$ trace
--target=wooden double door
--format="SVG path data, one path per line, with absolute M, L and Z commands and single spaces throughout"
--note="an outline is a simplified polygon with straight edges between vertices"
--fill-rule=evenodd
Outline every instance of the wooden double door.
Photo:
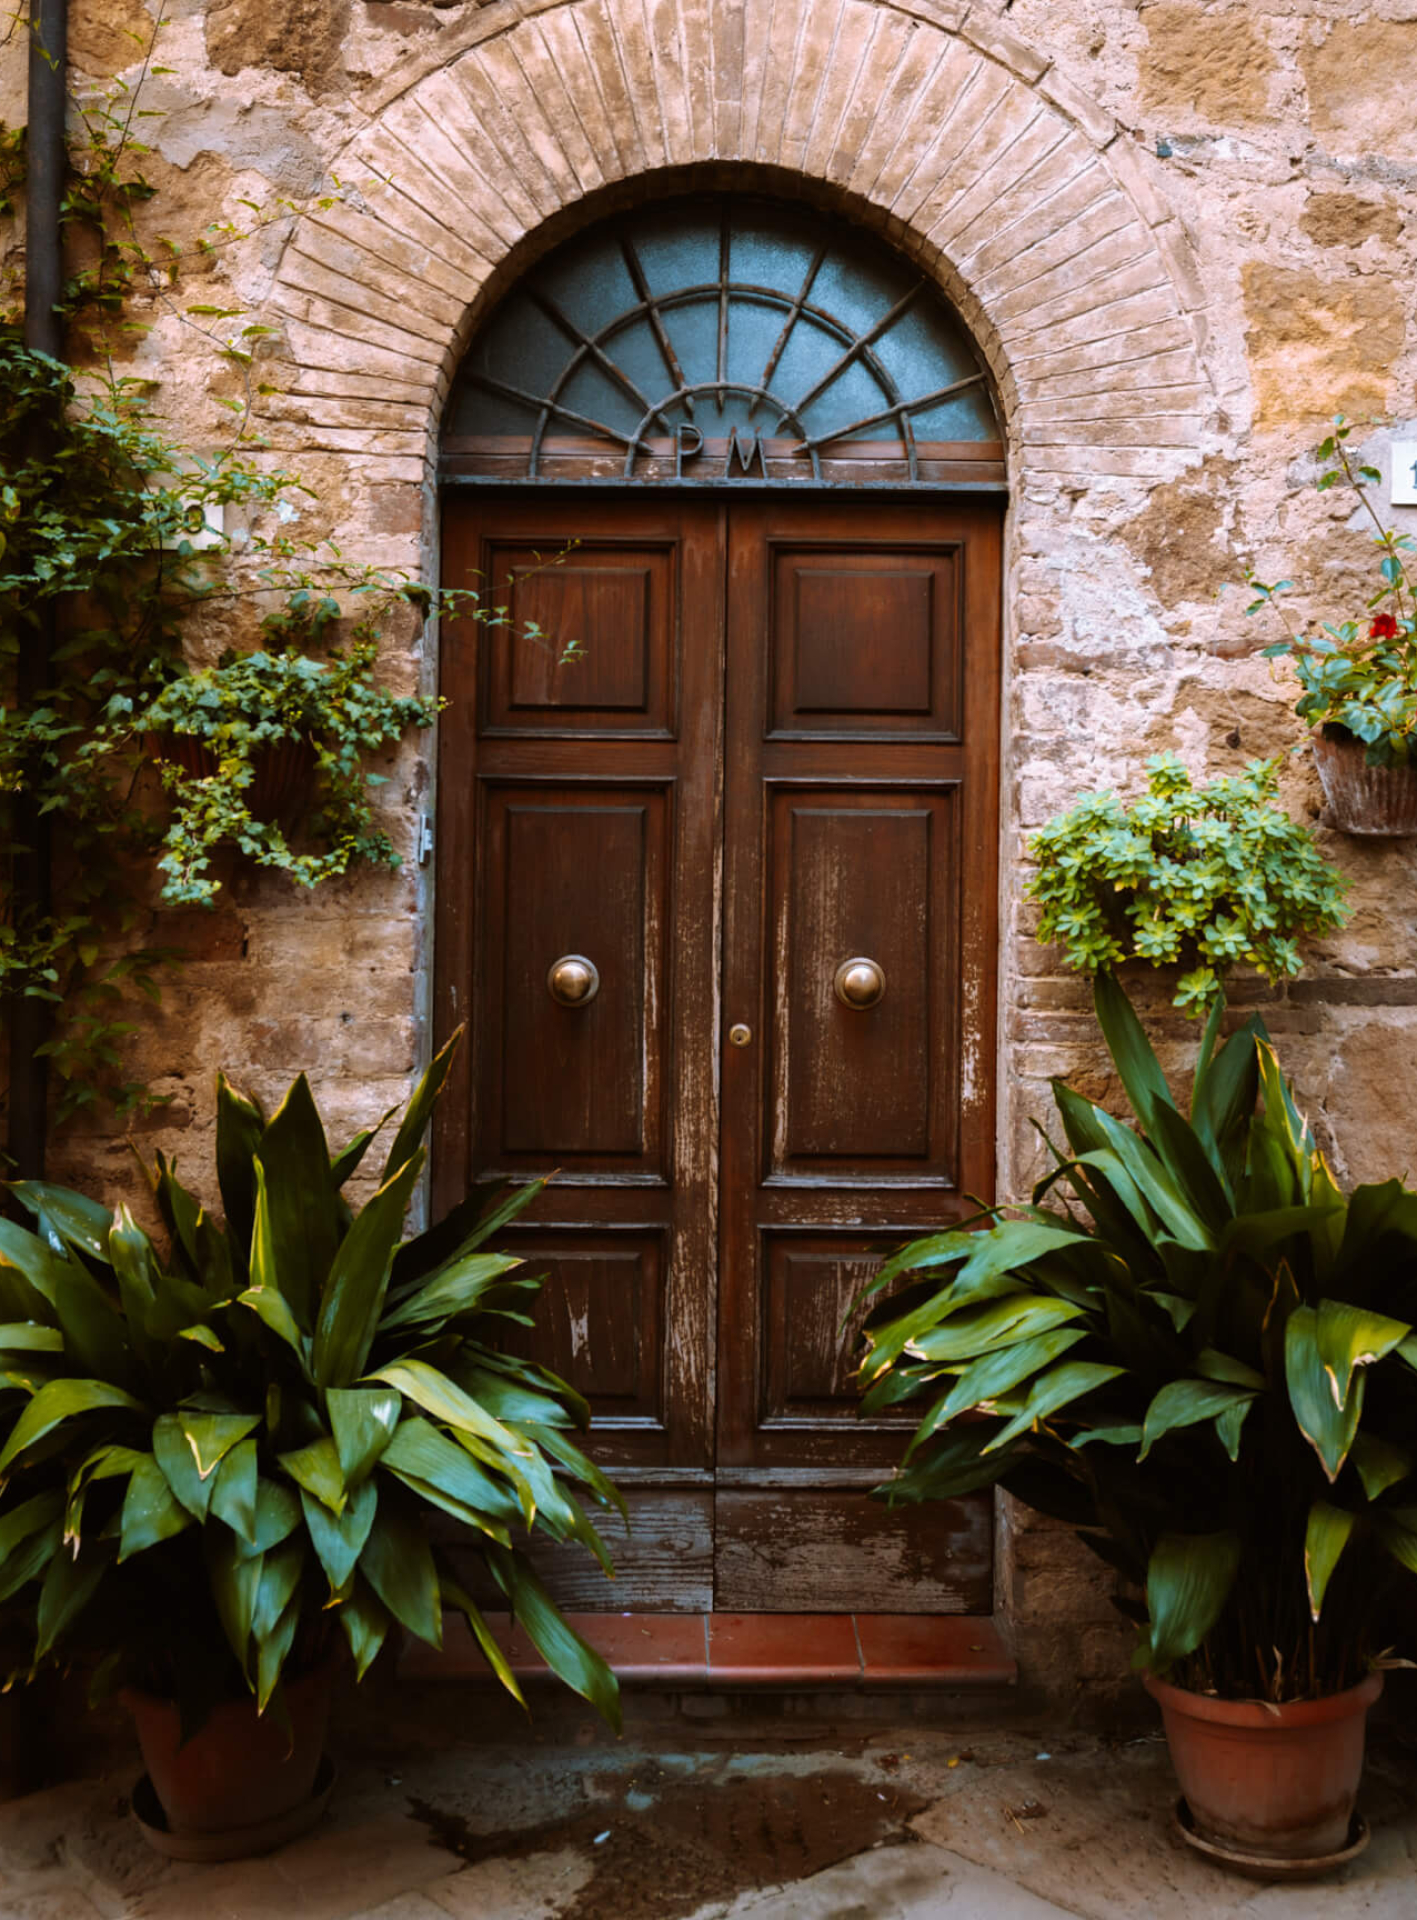
M 515 498 L 452 494 L 445 511 L 446 580 L 479 586 L 494 623 L 453 622 L 444 637 L 437 847 L 439 1031 L 466 1020 L 471 1038 L 442 1109 L 434 1192 L 445 1206 L 479 1182 L 557 1172 L 537 1210 L 505 1240 L 548 1276 L 525 1348 L 581 1388 L 594 1409 L 593 1451 L 628 1491 L 634 1526 L 613 1544 L 622 1577 L 609 1589 L 581 1556 L 552 1569 L 562 1597 L 581 1605 L 644 1609 L 990 1611 L 992 1526 L 986 1499 L 890 1513 L 867 1496 L 898 1458 L 910 1420 L 858 1418 L 850 1308 L 885 1249 L 968 1213 L 993 1180 L 1000 507 L 988 498 L 926 502 L 773 495 L 592 497 L 526 490 Z

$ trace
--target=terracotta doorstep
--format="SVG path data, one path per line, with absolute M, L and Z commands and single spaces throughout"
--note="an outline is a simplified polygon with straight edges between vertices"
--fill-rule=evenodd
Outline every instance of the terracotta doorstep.
M 1017 1669 L 990 1618 L 930 1615 L 570 1613 L 566 1621 L 605 1658 L 622 1682 L 633 1684 L 791 1688 L 807 1686 L 910 1686 L 957 1687 L 1014 1685 Z M 404 1673 L 444 1678 L 462 1674 L 485 1679 L 487 1665 L 464 1618 L 449 1615 L 441 1655 L 419 1641 L 408 1641 L 400 1662 Z M 486 1622 L 518 1677 L 545 1675 L 546 1664 L 508 1613 L 488 1613 Z

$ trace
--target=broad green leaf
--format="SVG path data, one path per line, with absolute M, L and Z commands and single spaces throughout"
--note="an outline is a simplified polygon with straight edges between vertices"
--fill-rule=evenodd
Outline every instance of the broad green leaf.
M 499 1197 L 489 1209 L 485 1192 L 476 1191 L 454 1207 L 436 1224 L 407 1242 L 396 1253 L 389 1298 L 398 1303 L 426 1280 L 432 1272 L 477 1249 L 494 1233 L 525 1210 L 547 1186 L 546 1178 L 503 1189 Z
M 1410 1475 L 1414 1466 L 1414 1457 L 1402 1448 L 1360 1431 L 1354 1439 L 1350 1457 L 1369 1501 L 1376 1500 L 1384 1492 Z
M 420 1148 L 366 1204 L 338 1249 L 321 1301 L 313 1348 L 313 1371 L 320 1386 L 347 1386 L 364 1371 L 379 1323 L 393 1258 L 411 1196 L 423 1166 L 424 1154 Z
M 224 1521 L 251 1549 L 256 1550 L 257 1534 L 257 1500 L 258 1478 L 256 1440 L 248 1437 L 242 1439 L 226 1454 L 218 1469 L 210 1504 L 212 1514 Z
M 38 1390 L 19 1415 L 0 1454 L 0 1472 L 26 1450 L 67 1420 L 94 1411 L 120 1409 L 142 1414 L 146 1411 L 141 1402 L 126 1392 L 101 1380 L 64 1378 L 48 1382 Z
M 0 1216 L 0 1302 L 6 1315 L 15 1319 L 38 1320 L 57 1325 L 53 1304 L 57 1288 L 75 1264 L 61 1254 L 55 1252 L 45 1240 L 16 1223 Z
M 1095 1114 L 1110 1148 L 1170 1234 L 1184 1247 L 1196 1250 L 1210 1250 L 1215 1244 L 1214 1235 L 1206 1222 L 1189 1203 L 1155 1151 L 1129 1128 L 1098 1107 Z
M 331 1162 L 331 1177 L 336 1188 L 341 1188 L 350 1179 L 361 1163 L 369 1147 L 382 1129 L 398 1110 L 397 1106 L 388 1108 L 372 1128 L 361 1130 Z
M 1394 1178 L 1382 1183 L 1361 1186 L 1355 1189 L 1349 1201 L 1339 1259 L 1341 1268 L 1365 1275 L 1387 1236 L 1394 1236 L 1410 1255 L 1413 1245 L 1417 1243 L 1417 1193 L 1404 1186 L 1401 1180 Z
M 369 1476 L 393 1436 L 402 1412 L 402 1396 L 392 1389 L 330 1388 L 326 1396 L 326 1403 L 344 1482 L 351 1492 Z
M 224 1213 L 241 1270 L 246 1270 L 255 1219 L 256 1187 L 254 1160 L 266 1123 L 259 1106 L 229 1084 L 224 1074 L 217 1074 L 216 1166 Z
M 243 1558 L 240 1539 L 222 1524 L 217 1522 L 202 1528 L 202 1543 L 209 1585 L 216 1611 L 229 1645 L 244 1673 L 248 1672 L 249 1644 L 253 1617 L 264 1565 L 264 1554 Z
M 1144 1460 L 1159 1438 L 1175 1429 L 1211 1420 L 1240 1407 L 1248 1408 L 1256 1396 L 1254 1390 L 1219 1381 L 1184 1379 L 1167 1383 L 1152 1399 L 1144 1417 L 1142 1446 L 1137 1459 Z
M 1336 1481 L 1357 1433 L 1361 1415 L 1365 1375 L 1360 1371 L 1341 1408 L 1336 1401 L 1334 1375 L 1327 1366 L 1319 1341 L 1319 1312 L 1303 1304 L 1292 1309 L 1285 1328 L 1285 1370 L 1290 1402 L 1299 1428 L 1314 1449 L 1330 1482 Z
M 1244 1424 L 1254 1400 L 1246 1399 L 1237 1402 L 1217 1415 L 1214 1422 L 1216 1433 L 1231 1462 L 1238 1462 Z
M 210 1351 L 220 1353 L 225 1351 L 224 1345 L 213 1329 L 205 1325 L 195 1325 L 181 1330 L 177 1337 L 201 1345 Z
M 117 1280 L 130 1340 L 142 1365 L 150 1371 L 158 1358 L 161 1349 L 148 1333 L 148 1318 L 155 1299 L 154 1278 L 158 1262 L 150 1239 L 134 1222 L 125 1204 L 117 1209 L 108 1240 L 108 1256 Z
M 1205 1379 L 1253 1389 L 1257 1392 L 1263 1390 L 1267 1383 L 1264 1374 L 1244 1363 L 1211 1347 L 1203 1348 L 1196 1361 L 1197 1373 Z
M 107 1208 L 80 1193 L 43 1182 L 20 1181 L 12 1184 L 9 1190 L 42 1224 L 68 1246 L 107 1264 L 107 1240 L 113 1217 Z
M 1411 1325 L 1349 1304 L 1325 1299 L 1318 1306 L 1317 1341 L 1325 1370 L 1330 1377 L 1335 1401 L 1341 1410 L 1347 1399 L 1354 1371 L 1384 1357 L 1414 1332 Z
M 1304 1561 L 1307 1587 L 1312 1618 L 1315 1622 L 1319 1620 L 1330 1578 L 1356 1524 L 1354 1514 L 1317 1499 L 1311 1506 L 1306 1529 Z
M 256 1638 L 257 1671 L 256 1697 L 258 1713 L 265 1713 L 278 1683 L 299 1627 L 301 1602 L 298 1591 L 272 1628 Z
M 263 1556 L 252 1612 L 252 1630 L 258 1639 L 271 1633 L 297 1594 L 306 1560 L 306 1552 L 303 1542 L 291 1539 Z
M 378 1370 L 371 1377 L 393 1387 L 437 1419 L 489 1442 L 512 1457 L 528 1453 L 527 1444 L 490 1416 L 467 1394 L 441 1372 L 419 1359 L 405 1359 Z
M 411 1097 L 392 1145 L 381 1176 L 381 1187 L 387 1185 L 393 1175 L 412 1159 L 429 1125 L 437 1098 L 445 1082 L 464 1030 L 460 1026 L 445 1045 L 434 1057 Z
M 135 1554 L 181 1532 L 192 1523 L 192 1517 L 174 1496 L 156 1459 L 149 1455 L 141 1458 L 133 1468 L 122 1506 L 118 1560 L 120 1564 Z
M 301 1522 L 302 1514 L 301 1496 L 296 1490 L 278 1481 L 260 1477 L 257 1483 L 255 1503 L 255 1526 L 251 1539 L 239 1545 L 244 1557 L 252 1557 L 270 1549 L 289 1536 Z
M 260 1416 L 199 1411 L 183 1408 L 178 1411 L 177 1418 L 190 1448 L 199 1475 L 204 1481 L 213 1473 L 230 1450 L 260 1424 Z
M 77 1368 L 95 1378 L 131 1385 L 131 1360 L 123 1323 L 104 1290 L 78 1258 L 59 1253 L 37 1236 L 8 1221 L 0 1221 L 0 1259 L 21 1277 L 26 1287 L 39 1294 L 51 1313 L 39 1314 L 23 1300 L 26 1318 L 52 1318 L 63 1330 L 66 1348 Z M 21 1182 L 10 1190 L 19 1196 L 34 1184 Z M 93 1256 L 106 1262 L 106 1253 Z
M 1015 1294 L 1002 1300 L 954 1315 L 942 1327 L 923 1333 L 910 1343 L 910 1350 L 933 1362 L 969 1360 L 1000 1347 L 1014 1345 L 1079 1318 L 1082 1310 L 1068 1301 L 1028 1294 Z
M 464 1588 L 445 1573 L 440 1573 L 441 1592 L 445 1605 L 454 1606 L 464 1614 L 483 1654 L 500 1684 L 525 1708 L 526 1702 L 505 1654 L 488 1627 L 479 1609 Z
M 256 1159 L 258 1193 L 251 1273 L 254 1285 L 270 1285 L 285 1296 L 300 1327 L 313 1329 L 326 1280 L 339 1244 L 337 1194 L 331 1175 L 328 1147 L 306 1076 L 298 1076 L 263 1133 Z
M 199 1473 L 195 1455 L 177 1414 L 163 1414 L 154 1422 L 152 1433 L 153 1453 L 175 1497 L 197 1519 L 206 1520 L 215 1484 L 215 1476 L 204 1477 Z
M 1162 1675 L 1177 1659 L 1197 1649 L 1217 1622 L 1232 1589 L 1241 1558 L 1241 1538 L 1228 1530 L 1205 1535 L 1164 1534 L 1153 1549 L 1147 1568 L 1146 1601 L 1150 1625 L 1149 1665 L 1152 1671 Z
M 875 1490 L 890 1504 L 956 1498 L 996 1484 L 1018 1460 L 1017 1451 L 1004 1449 L 986 1457 L 983 1451 L 990 1437 L 990 1428 L 981 1424 L 936 1436 L 883 1487 Z
M 379 1651 L 388 1633 L 391 1621 L 388 1611 L 365 1582 L 356 1577 L 351 1593 L 336 1611 L 354 1659 L 356 1681 L 362 1679 Z
M 348 1581 L 366 1543 L 376 1515 L 378 1499 L 375 1481 L 367 1478 L 350 1496 L 342 1514 L 335 1518 L 321 1502 L 302 1492 L 302 1502 L 306 1526 L 317 1556 L 329 1580 L 332 1594 L 338 1592 Z
M 1184 1296 L 1161 1290 L 1147 1289 L 1146 1297 L 1154 1301 L 1163 1308 L 1177 1333 L 1183 1333 L 1197 1310 L 1197 1303 Z
M 61 1352 L 64 1346 L 63 1335 L 59 1329 L 31 1322 L 0 1324 L 0 1354 L 31 1351 Z
M 421 1288 L 383 1318 L 382 1327 L 387 1330 L 406 1325 L 440 1324 L 453 1315 L 471 1310 L 501 1275 L 523 1264 L 521 1260 L 513 1256 L 475 1253 L 466 1256 L 435 1272 Z
M 239 1303 L 253 1310 L 270 1329 L 289 1346 L 298 1359 L 307 1378 L 311 1377 L 309 1339 L 301 1331 L 284 1296 L 270 1285 L 248 1288 L 239 1297 Z
M 1142 1438 L 1142 1427 L 1135 1425 L 1120 1424 L 1092 1429 L 1074 1436 L 1069 1441 L 1070 1446 L 1075 1450 L 1089 1444 L 1099 1444 L 1125 1446 L 1139 1445 Z
M 0 1561 L 0 1601 L 6 1600 L 44 1572 L 56 1554 L 68 1560 L 70 1556 L 63 1546 L 63 1519 L 57 1516 L 46 1527 L 27 1533 Z
M 990 1352 L 970 1364 L 925 1418 L 911 1441 L 910 1451 L 957 1415 L 983 1404 L 1044 1369 L 1085 1336 L 1085 1329 L 1064 1328 Z
M 1375 1517 L 1379 1538 L 1390 1555 L 1409 1572 L 1417 1573 L 1417 1508 L 1410 1507 L 1381 1512 Z
M 75 1559 L 67 1552 L 56 1553 L 48 1562 L 36 1610 L 36 1660 L 51 1651 L 92 1600 L 113 1560 L 109 1552 L 89 1550 Z
M 567 1625 L 524 1556 L 489 1543 L 486 1549 L 493 1571 L 509 1600 L 514 1615 L 549 1666 L 572 1690 L 593 1704 L 614 1731 L 620 1732 L 621 1710 L 618 1685 L 606 1662 Z
M 411 1632 L 435 1647 L 441 1647 L 441 1602 L 438 1576 L 431 1551 L 421 1528 L 390 1499 L 380 1502 L 368 1539 L 360 1555 L 359 1570 L 387 1609 Z M 488 1551 L 500 1551 L 491 1542 Z
M 64 1508 L 64 1493 L 58 1489 L 50 1489 L 29 1498 L 0 1517 L 0 1568 L 4 1565 L 20 1543 L 43 1531 L 62 1515 Z
M 1067 1361 L 1049 1369 L 1034 1381 L 1023 1407 L 986 1445 L 983 1451 L 986 1455 L 995 1453 L 1035 1425 L 1087 1393 L 1122 1374 L 1123 1367 L 1078 1361 Z
M 519 1521 L 522 1513 L 511 1491 L 469 1457 L 468 1453 L 420 1417 L 404 1419 L 381 1458 L 380 1466 L 447 1511 L 504 1539 L 507 1529 Z
M 1103 968 L 1094 980 L 1094 1004 L 1098 1023 L 1133 1108 L 1146 1132 L 1152 1133 L 1158 1108 L 1175 1106 L 1158 1061 L 1124 989 L 1111 971 Z
M 336 1515 L 343 1511 L 348 1496 L 334 1440 L 326 1435 L 300 1449 L 278 1455 L 279 1464 L 297 1485 L 320 1501 Z

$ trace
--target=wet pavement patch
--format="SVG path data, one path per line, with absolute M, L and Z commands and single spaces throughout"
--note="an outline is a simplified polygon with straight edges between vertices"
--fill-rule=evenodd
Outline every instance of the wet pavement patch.
M 727 1900 L 748 1889 L 798 1880 L 883 1843 L 909 1841 L 907 1822 L 927 1804 L 891 1779 L 877 1781 L 835 1768 L 811 1773 L 736 1771 L 731 1760 L 685 1775 L 650 1762 L 604 1784 L 590 1811 L 514 1832 L 477 1834 L 461 1816 L 420 1800 L 409 1800 L 410 1812 L 429 1829 L 430 1839 L 470 1863 L 572 1848 L 590 1860 L 592 1875 L 560 1917 L 569 1920 L 676 1920 L 712 1900 Z

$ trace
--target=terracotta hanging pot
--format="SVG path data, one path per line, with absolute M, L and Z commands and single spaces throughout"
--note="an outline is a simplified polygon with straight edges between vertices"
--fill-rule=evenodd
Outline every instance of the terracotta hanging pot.
M 267 822 L 286 821 L 303 806 L 308 797 L 315 769 L 315 750 L 307 739 L 301 737 L 280 739 L 264 746 L 255 756 L 252 782 L 247 791 L 248 808 L 255 818 Z M 152 751 L 178 765 L 193 778 L 207 778 L 217 770 L 217 757 L 202 739 L 189 735 L 167 733 L 152 737 Z
M 1393 836 L 1417 834 L 1417 764 L 1411 762 L 1385 767 L 1367 765 L 1365 744 L 1345 728 L 1328 723 L 1311 735 L 1315 759 L 1333 825 L 1350 834 Z
M 327 1661 L 284 1686 L 288 1725 L 269 1709 L 261 1716 L 251 1696 L 220 1702 L 192 1738 L 182 1743 L 177 1702 L 128 1688 L 120 1695 L 133 1717 L 147 1773 L 134 1797 L 135 1807 L 154 1844 L 169 1852 L 161 1836 L 186 1837 L 183 1857 L 233 1857 L 274 1845 L 317 1817 L 324 1801 L 318 1784 L 329 1717 L 333 1662 Z M 161 1822 L 151 1817 L 150 1798 L 160 1806 Z
M 1160 1705 L 1172 1763 L 1189 1815 L 1189 1832 L 1214 1856 L 1251 1871 L 1256 1860 L 1304 1864 L 1308 1872 L 1321 1872 L 1353 1847 L 1355 1799 L 1363 1767 L 1367 1711 L 1382 1691 L 1383 1675 L 1376 1672 L 1340 1695 L 1273 1706 L 1259 1701 L 1230 1701 L 1187 1692 L 1147 1673 L 1143 1682 Z

